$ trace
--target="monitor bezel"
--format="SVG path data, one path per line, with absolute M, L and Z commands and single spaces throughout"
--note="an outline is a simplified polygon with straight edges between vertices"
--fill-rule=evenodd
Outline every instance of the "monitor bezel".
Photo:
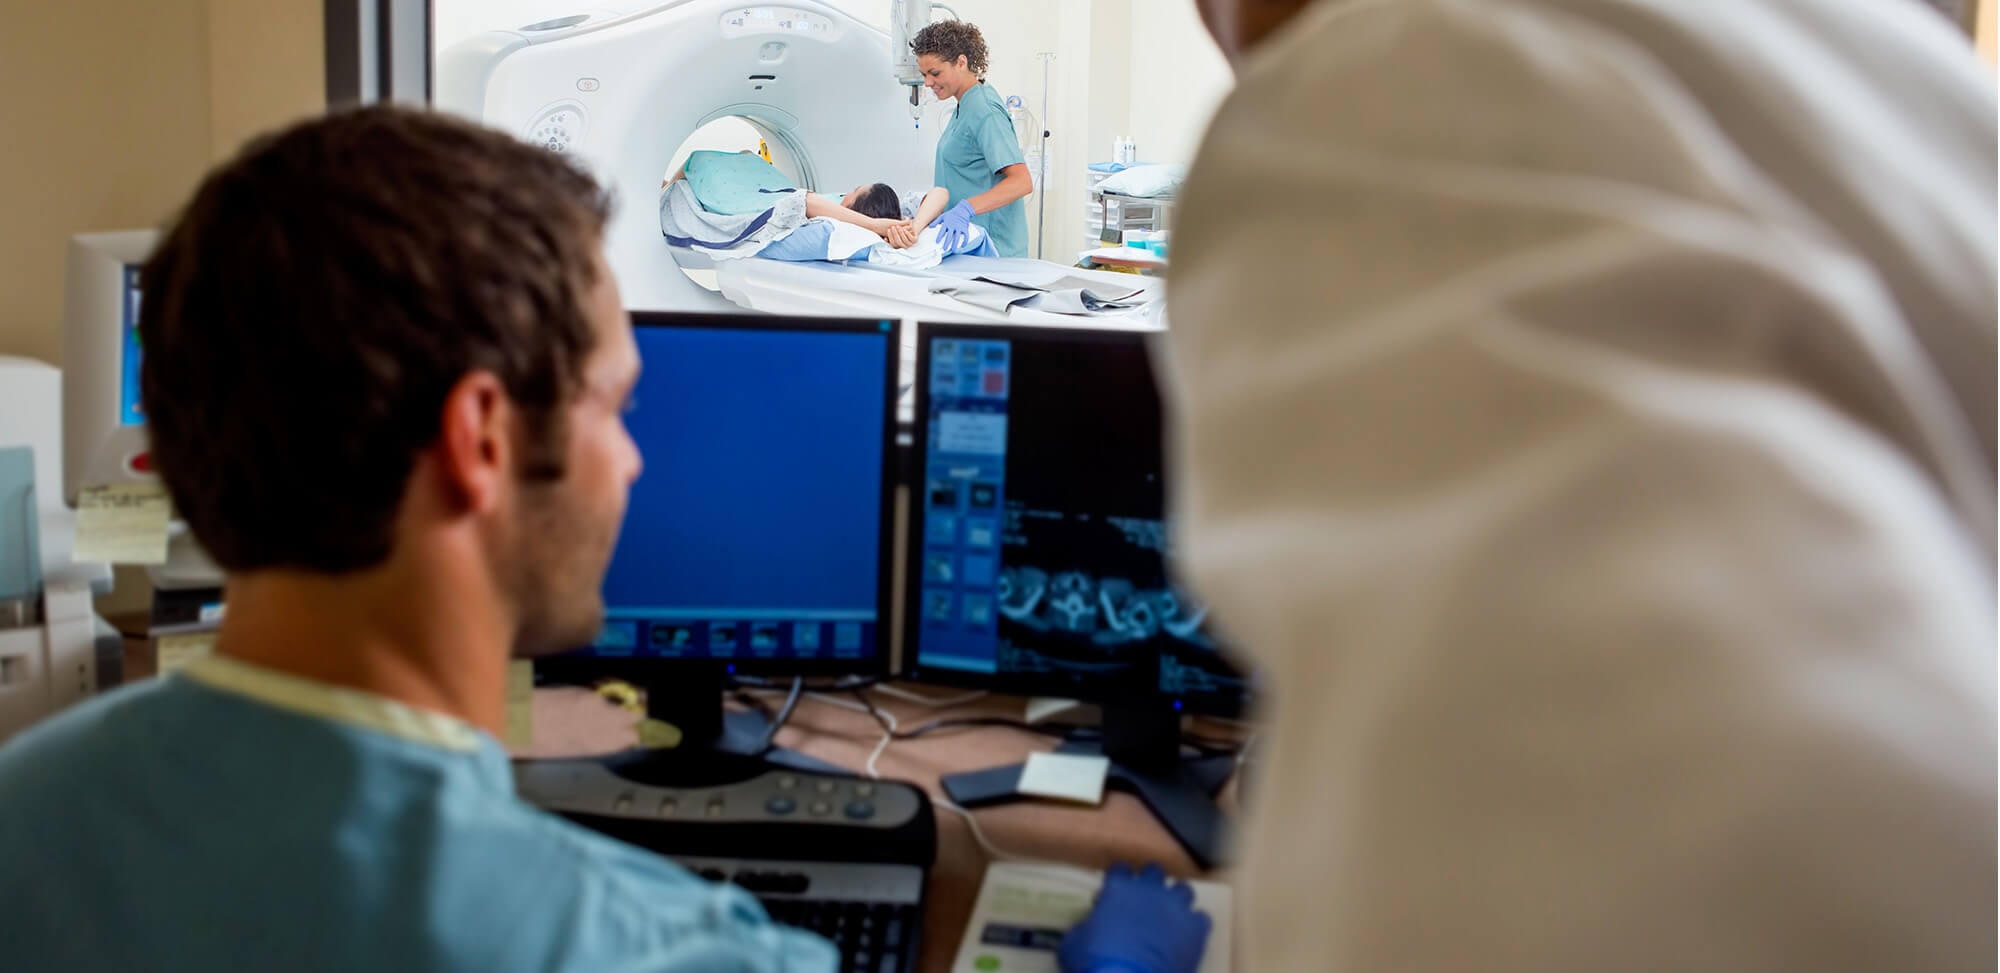
M 1059 687 L 1032 676 L 974 672 L 946 667 L 925 667 L 921 660 L 922 617 L 921 578 L 925 544 L 923 486 L 927 478 L 929 439 L 929 351 L 935 338 L 1135 345 L 1153 362 L 1153 343 L 1165 332 L 1159 328 L 977 324 L 916 321 L 916 366 L 909 466 L 907 520 L 904 543 L 901 660 L 898 678 L 930 684 L 1024 696 L 1057 695 L 1093 703 L 1131 696 L 1134 681 L 1130 675 Z M 1241 692 L 1170 695 L 1160 690 L 1157 661 L 1143 675 L 1143 683 L 1169 705 L 1186 712 L 1225 717 L 1241 716 L 1251 703 L 1249 688 Z M 1163 435 L 1167 420 L 1165 402 L 1161 402 Z M 1240 666 L 1240 656 L 1231 653 L 1231 664 Z
M 877 546 L 878 568 L 874 643 L 860 657 L 813 659 L 740 657 L 736 658 L 665 658 L 654 656 L 603 656 L 586 654 L 588 647 L 536 659 L 537 673 L 557 679 L 614 678 L 647 679 L 673 678 L 673 673 L 720 669 L 730 673 L 763 677 L 882 676 L 891 673 L 895 583 L 895 497 L 899 479 L 896 406 L 900 344 L 899 322 L 894 318 L 788 316 L 750 313 L 630 310 L 634 332 L 646 328 L 812 332 L 882 335 L 884 347 L 882 457 Z M 662 465 L 643 475 L 671 475 Z

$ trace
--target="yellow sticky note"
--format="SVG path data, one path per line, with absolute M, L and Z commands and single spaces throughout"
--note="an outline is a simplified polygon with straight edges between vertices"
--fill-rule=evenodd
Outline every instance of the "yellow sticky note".
M 504 735 L 506 745 L 525 748 L 533 742 L 532 702 L 533 698 L 533 669 L 531 660 L 512 660 L 509 665 L 507 676 Z
M 156 641 L 156 675 L 162 676 L 212 654 L 215 645 L 217 633 L 213 631 L 162 635 Z
M 672 749 L 678 747 L 683 737 L 682 732 L 675 726 L 656 719 L 646 718 L 635 724 L 641 748 L 650 749 Z
M 143 482 L 87 486 L 79 490 L 73 560 L 80 562 L 98 562 L 118 564 L 161 564 L 166 561 L 171 504 L 164 485 L 157 482 Z
M 1110 760 L 1102 756 L 1086 756 L 1037 752 L 1030 754 L 1016 789 L 1022 793 L 1094 805 L 1101 803 Z

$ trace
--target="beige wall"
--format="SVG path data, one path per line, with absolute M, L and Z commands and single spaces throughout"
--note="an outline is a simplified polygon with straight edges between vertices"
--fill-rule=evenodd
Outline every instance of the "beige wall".
M 322 110 L 325 104 L 323 0 L 209 0 L 207 21 L 211 158 L 217 161 L 233 153 L 248 137 Z
M 156 225 L 179 202 L 210 156 L 206 0 L 69 0 L 14 5 L 7 31 L 0 32 L 0 87 L 11 93 L 0 104 L 0 206 L 0 340 L 0 354 L 21 354 L 60 364 L 63 261 L 67 237 L 77 232 Z
M 324 105 L 320 0 L 68 0 L 20 5 L 0 40 L 0 86 L 13 93 L 0 107 L 0 213 L 8 214 L 0 224 L 0 353 L 25 355 L 60 364 L 64 243 L 73 233 L 160 225 L 185 198 L 209 163 L 258 129 Z
M 1975 34 L 1979 50 L 1990 66 L 1996 62 L 1996 47 L 1995 0 L 1980 0 L 1976 9 L 1976 23 Z

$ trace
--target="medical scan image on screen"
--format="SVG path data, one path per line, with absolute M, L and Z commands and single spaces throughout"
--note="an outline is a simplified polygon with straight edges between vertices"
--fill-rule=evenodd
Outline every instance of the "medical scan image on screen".
M 1173 530 L 1165 518 L 1160 410 L 1143 344 L 1131 341 L 989 340 L 936 337 L 929 348 L 920 617 L 920 665 L 1015 679 L 1048 694 L 1099 685 L 1135 666 L 1158 666 L 1161 691 L 1175 697 L 1240 694 L 1243 683 L 1221 657 L 1203 606 L 1170 576 Z

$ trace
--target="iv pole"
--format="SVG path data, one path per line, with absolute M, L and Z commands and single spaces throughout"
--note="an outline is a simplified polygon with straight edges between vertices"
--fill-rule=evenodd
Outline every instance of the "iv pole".
M 1041 128 L 1041 150 L 1038 162 L 1041 169 L 1040 188 L 1038 194 L 1037 234 L 1035 255 L 1038 260 L 1043 258 L 1043 244 L 1045 236 L 1046 203 L 1048 190 L 1047 179 L 1049 160 L 1047 145 L 1050 135 L 1048 114 L 1049 66 L 1056 54 L 1049 52 L 1038 52 L 1037 56 L 1043 63 L 1043 87 L 1039 120 Z

